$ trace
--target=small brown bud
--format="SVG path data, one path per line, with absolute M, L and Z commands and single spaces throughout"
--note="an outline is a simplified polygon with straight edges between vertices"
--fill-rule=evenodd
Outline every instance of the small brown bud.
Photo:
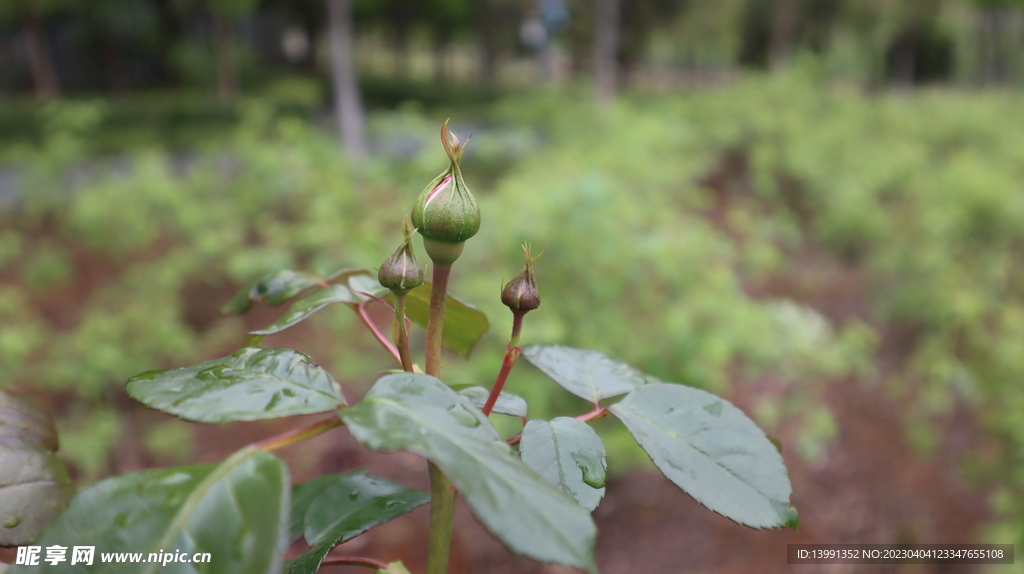
M 525 263 L 524 269 L 509 282 L 503 289 L 501 295 L 501 301 L 515 313 L 525 313 L 539 307 L 541 301 L 539 292 L 534 277 L 532 266 L 541 255 L 532 258 L 529 245 L 524 244 L 523 248 Z

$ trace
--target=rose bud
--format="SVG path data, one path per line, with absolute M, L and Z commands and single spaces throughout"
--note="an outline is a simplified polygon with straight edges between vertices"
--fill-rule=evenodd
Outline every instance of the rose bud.
M 526 263 L 524 269 L 503 288 L 501 295 L 501 301 L 515 313 L 525 313 L 540 307 L 540 294 L 535 282 L 532 266 L 540 256 L 531 257 L 529 245 L 523 245 L 524 258 Z
M 424 277 L 424 271 L 416 260 L 412 245 L 412 230 L 407 219 L 404 223 L 405 239 L 398 249 L 382 264 L 378 271 L 378 279 L 381 285 L 389 289 L 396 295 L 404 295 L 414 288 L 422 284 Z
M 480 211 L 475 199 L 463 180 L 459 164 L 468 141 L 461 144 L 456 136 L 447 131 L 447 119 L 441 130 L 442 143 L 450 162 L 449 167 L 430 183 L 419 196 L 412 211 L 412 222 L 424 239 L 424 247 L 434 263 L 446 265 L 453 263 L 461 253 L 464 241 L 476 234 L 480 226 Z

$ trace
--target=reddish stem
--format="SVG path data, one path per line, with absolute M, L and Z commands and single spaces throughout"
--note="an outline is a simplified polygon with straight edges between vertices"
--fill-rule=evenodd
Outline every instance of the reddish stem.
M 589 422 L 601 419 L 608 415 L 610 411 L 596 404 L 594 410 L 584 414 L 576 416 L 575 418 L 583 422 Z M 511 445 L 515 445 L 519 443 L 522 437 L 522 432 L 507 439 L 507 443 Z
M 525 312 L 519 312 L 513 311 L 513 320 L 512 333 L 506 351 L 501 368 L 487 400 L 482 410 L 485 416 L 490 414 L 501 392 L 511 370 L 522 351 L 521 347 L 516 346 L 519 341 Z
M 276 435 L 255 443 L 251 446 L 266 452 L 270 452 L 313 437 L 323 433 L 331 429 L 344 424 L 340 419 L 326 419 L 305 427 L 295 429 Z
M 394 345 L 379 329 L 369 316 L 366 310 L 366 302 L 357 305 L 353 305 L 363 322 L 382 346 L 401 364 L 402 359 L 397 349 Z
M 485 416 L 490 414 L 498 398 L 510 372 L 522 350 L 522 347 L 508 347 L 500 370 L 490 394 L 484 406 L 483 405 L 482 411 Z
M 325 559 L 321 562 L 321 566 L 344 565 L 362 566 L 392 572 L 386 563 L 371 558 L 357 557 L 338 557 L 336 558 L 329 558 Z
M 609 411 L 605 408 L 599 406 L 601 405 L 595 405 L 594 410 L 574 418 L 583 422 L 588 422 L 596 420 L 603 418 L 609 414 Z

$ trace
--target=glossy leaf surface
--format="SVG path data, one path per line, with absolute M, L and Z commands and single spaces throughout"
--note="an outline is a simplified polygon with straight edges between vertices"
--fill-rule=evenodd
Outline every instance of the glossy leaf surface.
M 465 358 L 469 356 L 475 346 L 489 328 L 489 322 L 485 314 L 475 307 L 449 295 L 446 302 L 446 310 L 442 335 L 442 345 Z M 411 291 L 406 295 L 408 319 L 426 329 L 428 319 L 430 298 L 432 288 L 430 282 L 425 282 Z
M 45 408 L 32 399 L 0 390 L 0 546 L 13 546 L 29 544 L 64 509 L 75 492 L 63 463 L 54 454 L 58 447 L 56 432 L 52 421 Z
M 335 475 L 324 475 L 301 484 L 293 485 L 291 493 L 291 506 L 288 544 L 293 543 L 303 535 L 305 520 L 305 515 L 313 501 L 329 486 L 334 482 Z
M 55 565 L 15 566 L 10 574 L 41 572 L 57 574 L 75 574 L 85 571 L 101 574 L 154 574 L 168 572 L 179 574 L 268 574 L 279 572 L 289 494 L 286 468 L 280 460 L 264 452 L 246 448 L 218 465 L 206 464 L 143 471 L 106 479 L 80 493 L 35 544 L 43 546 L 60 545 L 68 548 L 67 561 Z M 174 550 L 189 554 L 210 552 L 212 561 L 208 563 L 137 563 L 101 562 L 101 553 L 141 553 L 144 562 L 151 553 Z M 96 546 L 93 566 L 85 570 L 81 564 L 71 565 L 71 547 L 76 546 Z
M 602 399 L 627 393 L 647 383 L 644 375 L 626 364 L 615 361 L 598 351 L 560 346 L 535 345 L 524 347 L 523 356 L 569 392 L 595 404 Z
M 329 305 L 337 303 L 356 303 L 356 298 L 348 287 L 344 285 L 332 285 L 310 294 L 295 302 L 289 310 L 276 321 L 267 327 L 262 329 L 251 331 L 249 335 L 260 335 L 265 336 L 275 334 L 285 330 L 301 322 Z
M 442 346 L 467 358 L 477 343 L 489 328 L 489 322 L 485 314 L 475 307 L 450 295 L 446 299 L 446 310 L 442 340 Z M 393 297 L 389 291 L 378 283 L 376 276 L 365 270 L 360 272 L 351 272 L 344 280 L 359 301 L 367 301 L 376 298 L 387 298 L 393 305 Z M 430 282 L 425 282 L 406 294 L 406 313 L 409 320 L 424 328 L 427 326 L 431 288 Z
M 511 393 L 501 392 L 498 397 L 492 410 L 493 413 L 501 414 L 523 418 L 527 417 L 528 406 L 525 400 L 521 397 Z M 489 389 L 479 386 L 468 386 L 453 387 L 459 394 L 468 397 L 476 408 L 482 409 L 485 405 L 490 393 Z
M 243 313 L 251 307 L 252 302 L 263 301 L 271 305 L 280 305 L 304 290 L 315 285 L 322 283 L 322 279 L 311 274 L 288 269 L 285 269 L 262 278 L 253 283 L 250 287 L 241 291 L 220 309 L 222 314 L 238 314 Z
M 365 446 L 378 451 L 409 450 L 431 460 L 452 480 L 471 509 L 490 531 L 514 552 L 545 562 L 555 562 L 594 570 L 593 549 L 596 530 L 588 512 L 525 465 L 473 403 L 433 377 L 414 374 L 393 374 L 379 379 L 359 404 L 339 411 L 353 436 Z
M 574 418 L 559 417 L 550 421 L 530 420 L 522 431 L 520 450 L 522 460 L 548 481 L 559 488 L 588 510 L 595 510 L 605 493 L 606 471 L 606 453 L 602 441 L 590 426 Z
M 345 404 L 339 385 L 328 372 L 317 365 L 305 354 L 289 349 L 266 349 L 258 347 L 245 347 L 230 356 L 179 369 L 141 373 L 127 382 L 127 392 L 134 398 L 150 407 L 196 422 L 217 423 L 240 420 L 255 420 L 329 411 Z
M 312 548 L 301 556 L 286 561 L 287 571 L 291 574 L 311 574 L 319 568 L 321 562 L 334 546 L 349 540 L 380 524 L 387 522 L 428 502 L 430 497 L 424 492 L 409 489 L 382 479 L 365 475 L 365 469 L 349 473 L 320 477 L 312 489 L 318 491 L 317 496 L 308 504 L 303 517 L 303 529 L 305 538 Z M 297 509 L 293 504 L 293 516 Z
M 674 483 L 707 508 L 741 524 L 757 528 L 784 527 L 791 519 L 789 500 L 792 491 L 786 468 L 780 454 L 761 429 L 741 411 L 727 401 L 704 391 L 676 384 L 654 383 L 637 389 L 608 409 L 621 420 L 659 469 Z

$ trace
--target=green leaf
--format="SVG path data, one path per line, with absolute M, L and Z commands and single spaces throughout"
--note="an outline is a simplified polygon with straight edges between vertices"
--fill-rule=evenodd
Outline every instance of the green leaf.
M 221 308 L 221 314 L 238 314 L 243 313 L 249 309 L 253 301 L 263 301 L 271 305 L 280 305 L 304 290 L 315 285 L 324 283 L 322 279 L 311 274 L 288 269 L 285 269 L 259 279 L 248 288 L 243 290 Z
M 782 457 L 760 428 L 741 411 L 727 401 L 704 391 L 676 384 L 654 383 L 637 389 L 608 409 L 619 418 L 661 471 L 674 483 L 707 508 L 741 524 L 757 528 L 783 527 L 791 520 L 789 500 L 792 490 Z
M 278 333 L 295 325 L 327 306 L 336 303 L 356 303 L 356 298 L 346 285 L 332 285 L 313 293 L 295 302 L 289 310 L 280 318 L 268 327 L 250 332 L 249 334 L 266 336 Z
M 319 479 L 315 488 L 319 493 L 307 506 L 303 521 L 305 539 L 312 546 L 311 550 L 298 557 L 285 561 L 288 574 L 311 574 L 317 571 L 323 559 L 336 545 L 352 539 L 377 525 L 382 524 L 429 502 L 429 495 L 421 491 L 408 489 L 382 479 L 365 475 L 365 468 L 353 472 L 325 477 L 326 486 L 321 490 Z
M 302 536 L 305 522 L 305 515 L 310 506 L 320 493 L 333 483 L 336 475 L 325 475 L 301 484 L 293 485 L 291 493 L 291 506 L 288 545 L 292 544 Z
M 64 508 L 75 492 L 63 463 L 54 455 L 58 445 L 55 427 L 45 408 L 32 399 L 0 390 L 0 546 L 16 546 L 31 543 Z
M 523 418 L 527 416 L 528 405 L 522 397 L 511 393 L 501 392 L 498 397 L 491 412 L 494 413 Z M 480 386 L 465 385 L 452 387 L 459 394 L 468 397 L 473 404 L 479 409 L 483 408 L 490 394 L 489 390 Z
M 520 445 L 521 459 L 548 481 L 576 500 L 580 505 L 592 511 L 597 507 L 605 492 L 606 472 L 605 447 L 595 431 L 587 424 L 574 418 L 559 417 L 550 421 L 530 420 L 523 430 Z
M 69 548 L 67 561 L 44 568 L 48 574 L 74 574 L 86 571 L 104 574 L 154 574 L 171 571 L 183 574 L 267 574 L 280 572 L 280 555 L 283 550 L 289 492 L 286 466 L 278 459 L 254 448 L 245 448 L 218 465 L 206 464 L 143 471 L 106 479 L 87 489 L 74 498 L 67 509 L 43 534 L 36 544 L 42 546 L 59 545 Z M 190 557 L 196 553 L 211 553 L 211 563 L 177 563 L 165 569 L 160 562 L 130 563 L 101 563 L 101 555 L 107 553 L 141 553 L 144 562 L 152 552 L 184 552 Z M 90 568 L 70 564 L 71 548 L 77 545 L 95 547 L 94 565 Z M 10 574 L 27 574 L 39 567 L 15 566 Z
M 434 462 L 454 483 L 473 512 L 511 551 L 542 561 L 582 567 L 594 571 L 593 551 L 596 529 L 588 512 L 525 465 L 490 423 L 468 398 L 458 394 L 438 379 L 425 375 L 404 373 L 385 376 L 377 381 L 361 402 L 340 412 L 353 436 L 363 445 L 378 451 L 410 450 Z
M 464 358 L 468 358 L 472 350 L 489 328 L 489 322 L 485 314 L 475 307 L 449 295 L 446 302 L 446 310 L 442 336 L 442 346 L 459 354 Z M 430 282 L 425 282 L 411 291 L 406 295 L 407 315 L 410 320 L 426 329 L 428 319 L 431 288 Z
M 469 356 L 472 350 L 489 328 L 489 322 L 486 316 L 477 308 L 450 295 L 446 299 L 446 311 L 441 345 L 465 358 Z M 345 282 L 360 302 L 386 297 L 393 305 L 393 295 L 377 281 L 376 275 L 364 270 L 350 270 L 345 277 Z M 425 282 L 409 292 L 406 297 L 406 312 L 409 319 L 425 329 L 428 321 L 431 286 L 430 282 Z
M 129 395 L 150 407 L 196 422 L 217 423 L 240 420 L 254 420 L 330 411 L 346 404 L 338 384 L 329 373 L 317 365 L 305 354 L 289 349 L 266 349 L 258 347 L 245 347 L 230 356 L 175 370 L 146 372 L 129 379 L 126 389 Z
M 560 346 L 533 345 L 524 348 L 523 355 L 527 360 L 572 394 L 596 404 L 602 399 L 627 393 L 647 383 L 645 376 L 628 365 L 615 361 L 598 351 Z
M 350 289 L 360 302 L 372 300 L 375 298 L 384 298 L 390 294 L 390 290 L 382 286 L 375 275 L 366 270 L 359 270 L 346 276 L 345 281 Z

